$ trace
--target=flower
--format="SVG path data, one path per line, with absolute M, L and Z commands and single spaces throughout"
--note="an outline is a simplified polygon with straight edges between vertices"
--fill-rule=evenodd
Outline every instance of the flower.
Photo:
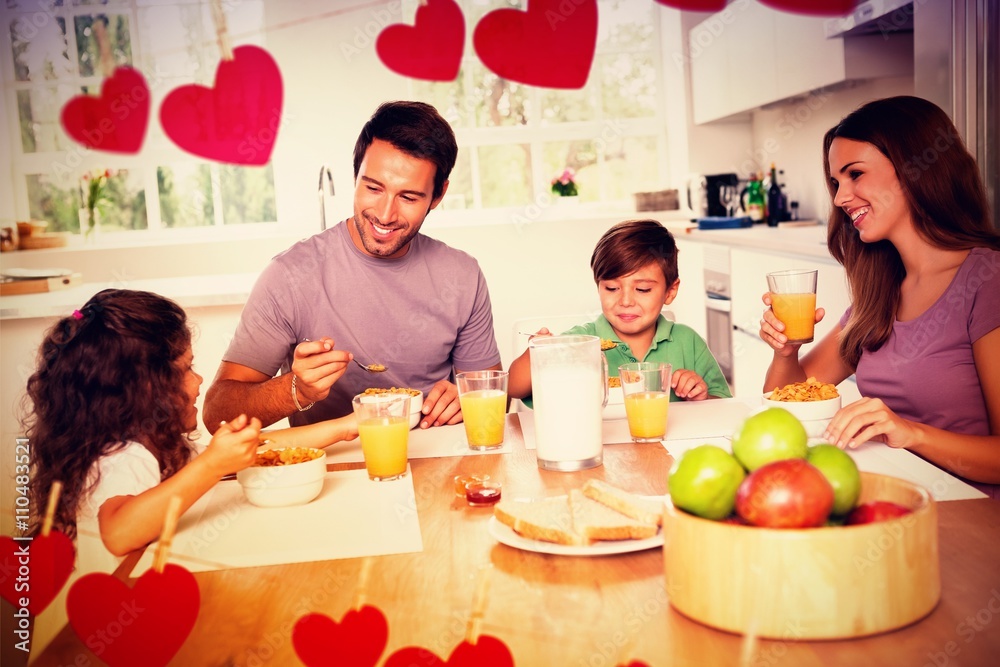
M 95 210 L 108 199 L 106 193 L 107 180 L 115 176 L 115 171 L 108 169 L 85 173 L 82 178 L 82 186 L 84 205 L 87 212 L 88 227 L 87 233 L 93 230 L 96 224 Z
M 578 196 L 578 190 L 574 180 L 575 174 L 574 170 L 570 168 L 565 168 L 561 174 L 553 178 L 551 182 L 551 191 L 558 196 Z

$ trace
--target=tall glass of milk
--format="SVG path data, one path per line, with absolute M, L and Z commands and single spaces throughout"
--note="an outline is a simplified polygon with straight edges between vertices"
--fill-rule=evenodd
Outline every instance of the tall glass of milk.
M 597 336 L 565 335 L 532 338 L 528 344 L 530 360 L 535 433 L 538 465 L 545 470 L 575 471 L 602 465 L 602 410 L 607 401 L 606 360 L 600 349 L 600 340 Z

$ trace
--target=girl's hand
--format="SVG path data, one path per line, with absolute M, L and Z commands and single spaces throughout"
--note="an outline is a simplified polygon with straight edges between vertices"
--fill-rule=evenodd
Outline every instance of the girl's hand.
M 546 327 L 542 327 L 535 333 L 529 335 L 529 341 L 535 337 L 546 336 L 552 336 L 551 332 Z
M 679 397 L 687 401 L 698 400 L 704 400 L 708 398 L 708 391 L 707 384 L 702 377 L 693 371 L 688 369 L 681 369 L 672 373 L 671 380 L 671 386 L 675 394 Z
M 256 418 L 249 419 L 244 413 L 229 422 L 222 422 L 203 454 L 213 473 L 219 478 L 250 466 L 255 462 L 261 430 L 261 422 Z
M 866 441 L 873 440 L 884 443 L 895 448 L 908 448 L 918 443 L 919 432 L 915 424 L 900 417 L 887 407 L 881 399 L 865 397 L 839 410 L 828 425 L 824 435 L 831 443 L 841 448 L 855 448 Z
M 759 337 L 774 350 L 777 355 L 784 357 L 796 356 L 801 344 L 786 344 L 788 339 L 784 334 L 785 326 L 775 315 L 771 307 L 771 296 L 769 292 L 765 292 L 762 297 L 762 301 L 769 307 L 764 311 L 760 324 Z M 818 324 L 825 316 L 825 310 L 819 307 L 815 312 L 815 320 Z

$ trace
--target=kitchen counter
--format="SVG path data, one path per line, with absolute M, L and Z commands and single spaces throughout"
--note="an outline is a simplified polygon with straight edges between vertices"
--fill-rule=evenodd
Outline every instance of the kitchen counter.
M 66 289 L 43 293 L 4 297 L 0 298 L 0 320 L 54 317 L 63 317 L 80 307 L 94 294 L 106 288 L 124 288 L 154 292 L 172 299 L 184 308 L 236 305 L 244 304 L 258 275 L 256 272 L 246 273 L 123 281 L 114 283 L 87 283 Z
M 772 228 L 765 225 L 755 225 L 749 228 L 737 229 L 703 230 L 692 228 L 687 230 L 682 238 L 701 242 L 764 250 L 798 256 L 804 256 L 834 262 L 827 249 L 827 226 L 819 224 L 802 226 L 797 223 L 786 223 L 776 228 Z

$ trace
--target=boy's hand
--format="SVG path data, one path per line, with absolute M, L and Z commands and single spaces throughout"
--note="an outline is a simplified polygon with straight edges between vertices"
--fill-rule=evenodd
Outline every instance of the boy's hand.
M 250 466 L 255 462 L 261 430 L 261 422 L 256 418 L 249 419 L 244 413 L 229 422 L 222 422 L 206 449 L 201 456 L 205 458 L 214 474 L 219 478 Z
M 671 385 L 676 395 L 684 400 L 690 401 L 695 400 L 704 400 L 708 398 L 708 391 L 707 384 L 702 377 L 693 371 L 686 369 L 681 369 L 672 373 L 671 380 Z

